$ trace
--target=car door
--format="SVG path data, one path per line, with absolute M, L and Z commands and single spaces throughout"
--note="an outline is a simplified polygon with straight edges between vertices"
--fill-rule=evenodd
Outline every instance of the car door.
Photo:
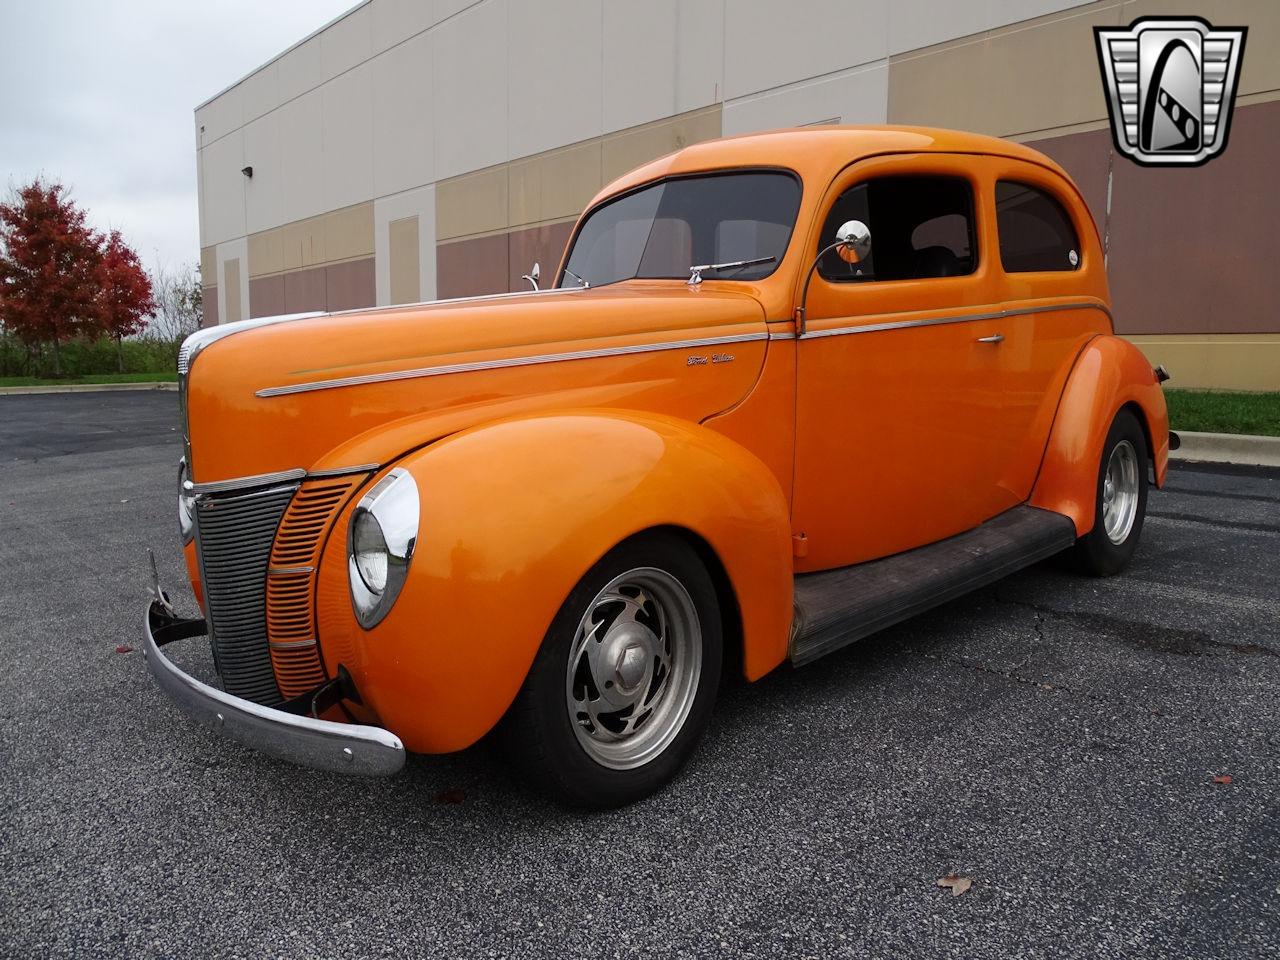
M 1057 408 L 1057 403 L 1076 357 L 1089 338 L 1110 331 L 1104 266 L 1095 228 L 1084 205 L 1069 183 L 1057 174 L 1041 166 L 1010 158 L 992 157 L 987 160 L 996 231 L 993 245 L 998 251 L 1002 307 L 1006 315 L 1000 326 L 1004 339 L 999 358 L 1003 395 L 1000 415 L 1006 436 L 1015 443 L 996 482 L 1011 502 L 1020 502 L 1030 495 Z
M 806 539 L 807 555 L 797 563 L 801 570 L 826 569 L 896 553 L 967 530 L 1014 504 L 997 484 L 1012 450 L 1001 415 L 1003 392 L 998 295 L 999 267 L 988 248 L 993 232 L 979 157 L 926 154 L 872 158 L 853 165 L 832 183 L 817 219 L 821 231 L 811 236 L 812 256 L 832 241 L 839 224 L 855 218 L 868 225 L 871 236 L 870 255 L 855 265 L 827 253 L 812 278 L 797 349 L 797 406 L 793 528 Z

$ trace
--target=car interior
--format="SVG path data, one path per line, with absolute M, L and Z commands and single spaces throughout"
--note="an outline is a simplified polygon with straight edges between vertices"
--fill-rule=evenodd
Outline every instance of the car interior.
M 859 184 L 844 193 L 832 207 L 821 234 L 823 246 L 833 241 L 838 227 L 848 220 L 862 220 L 872 232 L 871 253 L 859 263 L 849 264 L 833 251 L 824 256 L 818 270 L 826 281 L 857 282 L 955 277 L 972 273 L 976 265 L 974 237 L 972 188 L 967 180 L 953 177 L 914 176 L 878 178 Z

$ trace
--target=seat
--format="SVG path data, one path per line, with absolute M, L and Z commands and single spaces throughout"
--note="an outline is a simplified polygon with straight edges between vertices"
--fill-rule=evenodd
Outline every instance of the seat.
M 967 272 L 966 264 L 949 247 L 935 245 L 919 249 L 915 254 L 915 269 L 914 273 L 917 278 L 934 278 L 960 276 Z

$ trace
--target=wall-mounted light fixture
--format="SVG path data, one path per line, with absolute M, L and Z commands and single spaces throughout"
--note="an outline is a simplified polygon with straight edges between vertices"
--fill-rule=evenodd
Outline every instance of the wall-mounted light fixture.
M 241 173 L 247 178 L 252 179 L 253 175 L 253 168 L 251 165 L 242 168 Z

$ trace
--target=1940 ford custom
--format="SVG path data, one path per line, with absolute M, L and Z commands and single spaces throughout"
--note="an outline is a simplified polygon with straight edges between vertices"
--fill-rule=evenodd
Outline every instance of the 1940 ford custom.
M 1079 192 L 1058 165 L 1026 146 L 945 130 L 871 127 L 782 131 L 700 144 L 643 166 L 604 189 L 578 221 L 551 289 L 391 308 L 258 319 L 204 329 L 185 341 L 178 366 L 186 445 L 178 503 L 187 567 L 204 619 L 178 619 L 158 584 L 145 621 L 145 653 L 157 681 L 190 715 L 232 737 L 296 763 L 357 774 L 392 774 L 411 752 L 458 751 L 498 727 L 527 774 L 567 802 L 608 807 L 647 795 L 676 774 L 704 730 L 726 662 L 755 680 L 785 662 L 799 664 L 1063 550 L 1094 576 L 1119 572 L 1138 544 L 1149 483 L 1163 483 L 1171 438 L 1158 370 L 1113 331 L 1100 239 Z M 222 690 L 187 676 L 161 650 L 167 642 L 208 635 Z

